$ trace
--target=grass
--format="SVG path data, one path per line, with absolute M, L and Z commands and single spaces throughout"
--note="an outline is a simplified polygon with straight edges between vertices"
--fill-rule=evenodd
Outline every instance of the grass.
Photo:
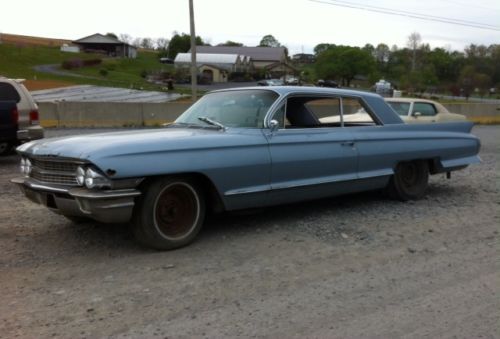
M 12 78 L 23 78 L 31 80 L 46 80 L 62 82 L 68 85 L 86 84 L 102 86 L 156 90 L 162 90 L 162 86 L 149 83 L 140 75 L 144 71 L 170 71 L 173 66 L 160 64 L 156 52 L 139 51 L 136 59 L 106 58 L 99 54 L 77 53 L 70 53 L 60 52 L 59 47 L 23 45 L 5 44 L 0 44 L 0 75 Z M 81 68 L 77 70 L 71 70 L 72 73 L 88 76 L 85 78 L 57 75 L 35 71 L 33 66 L 49 64 L 60 64 L 65 60 L 74 58 L 83 59 L 103 58 L 103 63 L 97 66 Z M 103 77 L 100 73 L 100 69 L 106 69 L 107 75 Z M 176 92 L 185 92 L 186 90 L 176 90 Z

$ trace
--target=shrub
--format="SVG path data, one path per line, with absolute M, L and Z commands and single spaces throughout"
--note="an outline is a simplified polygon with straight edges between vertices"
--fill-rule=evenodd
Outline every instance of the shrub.
M 99 73 L 101 76 L 106 77 L 108 74 L 108 70 L 104 68 L 101 68 L 99 71 Z
M 81 59 L 75 58 L 73 59 L 69 59 L 62 62 L 62 68 L 65 69 L 71 70 L 72 69 L 80 68 L 83 66 L 83 62 Z
M 98 58 L 93 58 L 95 59 L 87 59 L 83 61 L 83 66 L 93 66 L 98 65 L 102 63 L 102 59 Z

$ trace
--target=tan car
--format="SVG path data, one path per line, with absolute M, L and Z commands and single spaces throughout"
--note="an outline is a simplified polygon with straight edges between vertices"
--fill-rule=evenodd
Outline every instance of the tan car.
M 25 80 L 17 79 L 11 79 L 0 76 L 0 101 L 14 101 L 17 103 L 18 117 L 18 122 L 17 141 L 13 142 L 4 142 L 0 143 L 0 155 L 8 154 L 14 146 L 18 145 L 24 142 L 44 138 L 44 131 L 39 122 L 39 116 L 38 107 L 31 95 L 24 85 L 21 83 Z
M 417 98 L 385 98 L 385 100 L 394 111 L 396 111 L 405 123 L 422 123 L 443 122 L 466 121 L 466 117 L 463 115 L 451 113 L 441 104 L 435 101 Z

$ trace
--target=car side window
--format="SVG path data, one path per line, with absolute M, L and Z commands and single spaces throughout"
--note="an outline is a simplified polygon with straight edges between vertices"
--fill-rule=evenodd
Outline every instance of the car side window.
M 280 128 L 307 128 L 330 127 L 341 127 L 358 126 L 375 125 L 376 123 L 359 98 L 321 97 L 316 96 L 312 97 L 307 97 L 297 96 L 288 98 L 285 104 L 277 110 L 273 118 L 280 123 Z M 344 116 L 342 121 L 341 115 L 342 111 Z
M 391 101 L 387 101 L 388 105 L 394 110 L 401 116 L 407 116 L 409 111 L 410 105 L 410 103 L 404 102 Z
M 21 99 L 20 96 L 16 89 L 12 85 L 8 83 L 0 82 L 0 101 L 14 101 L 18 104 Z
M 412 114 L 416 113 L 417 112 L 421 113 L 422 116 L 433 116 L 437 114 L 437 112 L 434 105 L 429 103 L 417 102 L 415 102 L 413 106 Z

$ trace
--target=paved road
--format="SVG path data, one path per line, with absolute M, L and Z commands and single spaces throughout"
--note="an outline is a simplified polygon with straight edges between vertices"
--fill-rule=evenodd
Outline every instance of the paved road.
M 450 181 L 441 175 L 432 177 L 427 197 L 419 201 L 404 203 L 387 200 L 374 193 L 353 195 L 301 204 L 275 207 L 257 213 L 233 214 L 210 218 L 197 241 L 189 247 L 169 252 L 156 252 L 139 247 L 133 240 L 126 225 L 102 225 L 92 222 L 76 225 L 42 207 L 27 201 L 7 179 L 17 175 L 18 156 L 0 158 L 0 283 L 2 290 L 0 309 L 0 338 L 87 338 L 106 337 L 129 338 L 220 338 L 248 337 L 281 338 L 500 338 L 500 234 L 500 171 L 500 127 L 480 126 L 473 129 L 482 139 L 482 164 L 454 173 Z M 49 136 L 71 133 L 87 133 L 93 130 L 48 130 Z

